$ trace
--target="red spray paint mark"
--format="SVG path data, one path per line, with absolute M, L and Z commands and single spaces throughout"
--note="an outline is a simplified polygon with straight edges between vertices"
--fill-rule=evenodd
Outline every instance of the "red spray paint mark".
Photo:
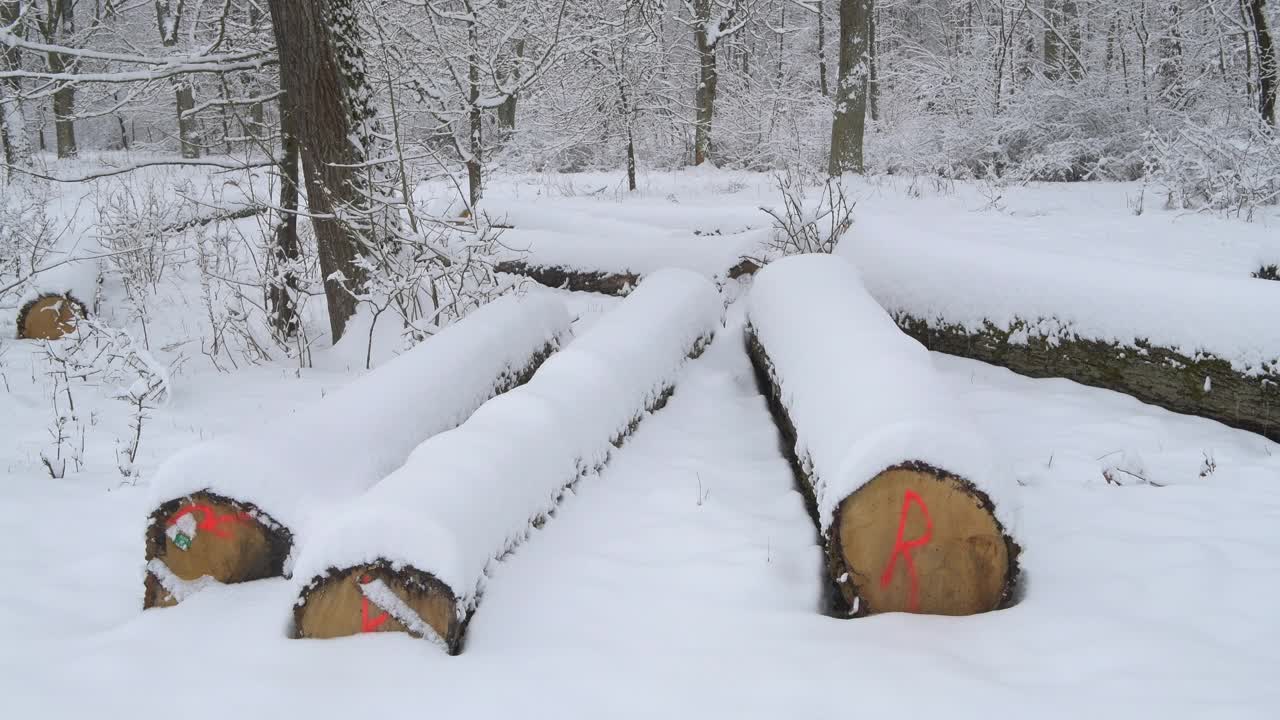
M 931 541 L 933 525 L 926 505 L 920 496 L 911 490 L 905 490 L 894 548 L 880 581 L 881 588 L 887 587 L 893 580 L 895 566 L 899 556 L 904 558 L 910 582 L 908 607 L 912 611 L 919 610 L 919 581 L 911 552 L 912 548 L 920 547 Z M 910 506 L 914 501 L 924 515 L 926 526 L 925 532 L 921 536 L 904 542 L 904 537 Z
M 379 627 L 390 619 L 389 613 L 384 611 L 381 615 L 370 617 L 369 610 L 372 604 L 368 598 L 364 597 L 362 592 L 361 607 L 361 632 L 366 633 L 376 631 Z M 362 584 L 366 584 L 372 581 L 368 574 L 360 576 L 359 581 Z
M 177 523 L 183 516 L 195 512 L 201 514 L 197 526 L 199 530 L 210 532 L 219 537 L 225 538 L 229 537 L 229 533 L 220 526 L 225 524 L 239 522 L 248 523 L 252 521 L 252 517 L 248 512 L 230 513 L 223 515 L 217 515 L 210 506 L 203 504 L 193 504 L 183 508 L 176 513 L 167 521 L 167 525 L 171 526 Z

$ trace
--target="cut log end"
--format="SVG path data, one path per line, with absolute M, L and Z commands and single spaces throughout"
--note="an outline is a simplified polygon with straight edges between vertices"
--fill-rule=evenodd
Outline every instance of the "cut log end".
M 375 563 L 338 570 L 332 569 L 324 576 L 314 578 L 303 591 L 294 609 L 295 631 L 298 638 L 326 639 L 376 632 L 401 632 L 438 642 L 450 655 L 458 652 L 465 623 L 458 610 L 458 602 L 450 588 L 430 574 L 406 567 L 396 569 L 383 560 Z
M 17 337 L 21 339 L 55 340 L 75 331 L 78 320 L 87 316 L 87 310 L 84 304 L 68 292 L 64 294 L 45 293 L 27 303 L 20 309 L 17 318 Z
M 886 469 L 841 502 L 829 531 L 828 548 L 830 570 L 852 614 L 859 615 L 894 611 L 946 615 L 970 615 L 1008 606 L 1018 572 L 1017 557 L 1020 549 L 995 517 L 990 498 L 965 479 L 921 463 L 910 463 Z
M 149 565 L 157 561 L 164 565 L 158 578 L 155 568 L 148 569 L 145 581 L 144 608 L 172 606 L 182 599 L 182 593 L 172 586 L 179 583 L 211 580 L 220 583 L 236 583 L 282 575 L 292 541 L 290 532 L 252 505 L 205 492 L 166 502 L 152 513 L 147 533 L 146 556 Z

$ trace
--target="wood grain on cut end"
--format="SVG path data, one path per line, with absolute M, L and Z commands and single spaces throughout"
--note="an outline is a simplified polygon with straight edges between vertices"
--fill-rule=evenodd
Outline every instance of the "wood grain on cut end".
M 196 581 L 207 576 L 220 583 L 237 583 L 281 575 L 292 540 L 287 530 L 268 519 L 251 504 L 237 502 L 206 491 L 168 502 L 153 512 L 147 534 L 146 557 L 148 561 L 158 559 L 181 581 Z M 163 588 L 153 573 L 147 572 L 144 608 L 171 606 L 178 601 Z
M 968 615 L 997 609 L 1008 603 L 1016 577 L 1018 549 L 994 516 L 989 499 L 966 480 L 917 462 L 887 469 L 842 501 L 832 524 L 828 541 L 829 564 L 842 594 L 857 615 L 897 611 L 947 615 Z
M 430 633 L 415 632 L 394 609 L 380 606 L 369 598 L 360 585 L 380 580 L 404 605 L 429 626 L 452 654 L 458 653 L 464 623 L 459 617 L 456 598 L 448 587 L 433 576 L 410 568 L 394 569 L 384 562 L 330 571 L 327 576 L 315 579 L 305 588 L 295 608 L 295 630 L 299 638 L 327 639 L 373 632 L 402 632 L 421 637 Z
M 18 339 L 32 339 L 55 340 L 75 331 L 77 320 L 86 316 L 87 312 L 83 303 L 69 294 L 45 294 L 27 303 L 20 309 L 17 320 Z

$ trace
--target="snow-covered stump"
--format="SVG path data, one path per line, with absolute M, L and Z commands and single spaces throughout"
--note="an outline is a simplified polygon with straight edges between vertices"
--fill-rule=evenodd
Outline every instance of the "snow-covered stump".
M 864 288 L 854 268 L 841 258 L 827 255 L 803 255 L 780 260 L 758 272 L 748 305 L 747 348 L 824 545 L 830 578 L 837 590 L 839 609 L 855 616 L 895 611 L 964 616 L 1007 606 L 1018 575 L 1019 547 L 1011 535 L 1011 481 L 993 466 L 986 444 L 968 429 L 973 424 L 956 406 L 934 369 L 927 350 L 903 334 Z
M 627 298 L 551 359 L 523 386 L 489 401 L 459 428 L 430 438 L 415 450 L 405 465 L 348 506 L 328 531 L 301 549 L 296 576 L 306 580 L 294 609 L 295 631 L 300 638 L 328 638 L 366 632 L 398 631 L 429 639 L 451 654 L 460 652 L 465 628 L 477 606 L 492 564 L 505 557 L 554 514 L 559 503 L 581 479 L 596 475 L 645 417 L 665 404 L 686 361 L 700 354 L 721 323 L 722 304 L 711 282 L 689 270 L 665 270 L 649 276 Z
M 234 583 L 291 574 L 291 553 L 302 542 L 332 522 L 343 506 L 398 468 L 421 441 L 462 424 L 485 401 L 527 381 L 568 335 L 570 318 L 562 302 L 550 297 L 503 298 L 484 306 L 404 354 L 307 407 L 258 428 L 196 446 L 174 456 L 161 467 L 154 484 L 157 502 L 147 524 L 144 608 L 172 605 L 209 583 Z

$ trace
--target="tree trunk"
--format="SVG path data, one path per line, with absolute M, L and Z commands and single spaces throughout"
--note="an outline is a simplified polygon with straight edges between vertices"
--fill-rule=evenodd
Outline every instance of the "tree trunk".
M 694 0 L 694 37 L 699 59 L 699 76 L 695 96 L 695 126 L 694 165 L 700 165 L 712 158 L 712 125 L 718 80 L 716 55 L 718 38 L 711 38 L 708 33 L 712 4 L 712 0 Z
M 55 132 L 58 158 L 71 158 L 78 154 L 74 125 L 75 103 L 75 90 L 73 85 L 60 83 L 53 95 L 52 106 L 55 122 Z M 45 38 L 52 42 L 65 41 L 74 31 L 74 0 L 53 0 L 53 12 L 47 21 L 44 31 Z M 75 61 L 72 57 L 61 53 L 49 52 L 47 60 L 48 67 L 51 73 L 62 73 L 68 71 Z
M 518 97 L 517 93 L 513 92 L 499 105 L 497 112 L 497 120 L 499 128 L 504 134 L 513 131 L 516 126 L 516 114 Z M 525 50 L 525 39 L 513 40 L 512 44 L 517 63 L 523 58 Z M 504 82 L 519 83 L 519 72 L 516 68 L 508 78 L 504 78 Z
M 268 0 L 280 63 L 282 89 L 294 114 L 300 159 L 305 175 L 308 204 L 315 230 L 319 264 L 322 272 L 333 340 L 339 340 L 358 303 L 354 294 L 363 291 L 366 273 L 356 262 L 375 241 L 367 169 L 363 167 L 370 149 L 374 112 L 368 101 L 372 94 L 367 81 L 352 0 Z
M 876 25 L 874 2 L 867 15 L 868 20 L 867 39 L 868 71 L 868 110 L 870 117 L 873 121 L 879 119 L 878 107 L 879 103 L 878 73 L 877 68 Z
M 285 95 L 280 101 L 282 148 L 280 199 L 280 215 L 275 231 L 275 245 L 273 249 L 274 271 L 268 293 L 268 308 L 273 326 L 280 338 L 291 338 L 297 335 L 298 323 L 295 297 L 300 283 L 294 266 L 300 255 L 300 248 L 297 233 L 297 214 L 299 195 L 299 151 L 294 114 Z
M 817 4 L 817 43 L 818 71 L 820 92 L 824 97 L 829 95 L 826 61 L 825 38 L 825 7 L 823 1 L 819 0 Z
M 0 137 L 3 141 L 4 159 L 9 168 L 26 165 L 30 159 L 31 149 L 22 105 L 20 81 L 15 78 L 0 81 Z M 17 22 L 20 12 L 20 3 L 16 0 L 0 0 L 0 26 L 12 26 Z M 0 71 L 19 70 L 20 60 L 19 50 L 5 45 L 0 51 Z M 10 168 L 10 177 L 14 171 Z
M 1269 30 L 1265 8 L 1265 0 L 1247 0 L 1252 20 L 1255 41 L 1258 53 L 1258 67 L 1259 109 L 1264 121 L 1274 126 L 1277 122 L 1276 110 L 1277 98 L 1277 85 L 1280 80 L 1280 75 L 1272 39 Z
M 193 89 L 188 79 L 178 78 L 175 82 L 175 98 L 181 157 L 191 159 L 198 158 L 200 154 L 200 146 L 195 138 L 195 120 L 189 113 L 195 106 Z M 176 4 L 171 0 L 155 0 L 157 24 L 163 46 L 169 48 L 176 47 L 184 3 L 183 0 L 177 0 Z
M 468 23 L 468 101 L 468 114 L 469 118 L 468 137 L 468 156 L 466 162 L 469 193 L 469 210 L 474 218 L 477 206 L 483 194 L 483 111 L 479 104 L 480 94 L 480 65 L 478 29 L 474 10 L 469 0 L 465 5 L 466 12 L 471 19 Z
M 193 87 L 186 81 L 180 81 L 175 93 L 179 132 L 180 150 L 182 158 L 194 159 L 200 157 L 201 147 L 197 139 L 195 130 L 196 124 L 195 118 L 189 113 L 195 107 Z
M 840 13 L 840 42 L 838 83 L 831 135 L 831 147 L 828 171 L 831 176 L 838 176 L 846 172 L 862 173 L 864 169 L 863 147 L 869 78 L 869 52 L 868 33 L 870 29 L 873 0 L 841 0 Z
M 1058 78 L 1061 65 L 1061 51 L 1060 40 L 1056 32 L 1061 25 L 1062 5 L 1062 0 L 1045 0 L 1043 11 L 1046 25 L 1043 30 L 1043 38 L 1042 42 L 1043 54 L 1044 76 L 1049 79 Z

